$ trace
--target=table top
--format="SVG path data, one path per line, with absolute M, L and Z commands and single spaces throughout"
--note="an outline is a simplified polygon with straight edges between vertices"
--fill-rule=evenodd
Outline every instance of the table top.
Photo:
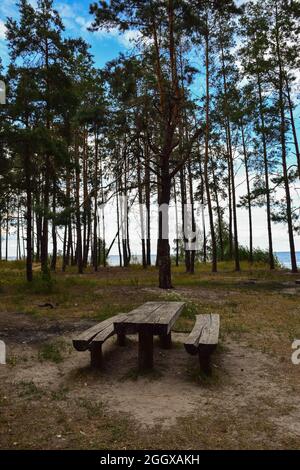
M 148 302 L 138 307 L 130 312 L 124 317 L 114 322 L 114 326 L 116 333 L 122 333 L 133 334 L 140 331 L 141 326 L 149 328 L 153 334 L 168 334 L 179 316 L 185 304 L 184 302 L 164 302 Z

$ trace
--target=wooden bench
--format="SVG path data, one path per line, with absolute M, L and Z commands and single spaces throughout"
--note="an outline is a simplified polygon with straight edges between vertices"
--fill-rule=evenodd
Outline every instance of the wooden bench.
M 93 367 L 100 368 L 102 364 L 102 345 L 107 339 L 115 334 L 114 321 L 121 320 L 127 316 L 127 314 L 118 314 L 90 328 L 78 336 L 73 339 L 73 344 L 74 348 L 78 351 L 85 351 L 89 350 L 91 355 L 91 366 Z M 118 334 L 118 344 L 123 347 L 125 343 L 125 334 Z
M 220 319 L 219 314 L 207 314 L 203 315 L 197 315 L 194 327 L 184 344 L 186 350 L 189 354 L 194 355 L 199 354 L 200 369 L 205 373 L 209 375 L 211 372 L 210 356 L 217 346 L 219 337 Z

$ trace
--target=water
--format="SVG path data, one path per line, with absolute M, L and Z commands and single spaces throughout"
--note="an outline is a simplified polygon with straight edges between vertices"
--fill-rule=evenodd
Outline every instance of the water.
M 279 260 L 280 264 L 286 268 L 291 269 L 291 267 L 290 252 L 275 252 L 275 254 Z M 110 266 L 119 266 L 119 256 L 115 255 L 111 255 L 108 259 Z M 141 254 L 133 257 L 132 262 L 133 263 L 142 263 L 142 258 Z M 300 267 L 300 252 L 296 252 L 297 262 L 298 266 Z M 156 259 L 156 255 L 151 255 L 152 266 L 153 265 L 155 265 Z
M 119 266 L 120 264 L 119 255 L 109 255 L 108 260 L 109 265 L 112 266 Z M 133 255 L 131 260 L 131 264 L 142 264 L 142 255 Z M 151 255 L 151 262 L 155 267 L 156 261 L 156 255 Z
M 291 269 L 291 267 L 290 252 L 275 252 L 275 254 L 279 260 L 280 264 L 286 268 Z M 112 266 L 119 266 L 119 256 L 117 255 L 110 255 L 108 258 L 109 265 Z M 132 261 L 130 262 L 135 263 L 142 263 L 142 256 L 140 255 L 134 255 Z M 297 263 L 300 268 L 300 251 L 296 252 Z M 156 261 L 156 255 L 151 255 L 151 259 L 152 265 L 155 265 Z M 12 261 L 16 257 L 9 257 Z
M 283 266 L 286 268 L 291 269 L 291 265 L 290 252 L 276 252 L 275 254 L 277 257 L 282 266 Z M 300 266 L 300 252 L 296 252 L 296 257 L 298 266 Z

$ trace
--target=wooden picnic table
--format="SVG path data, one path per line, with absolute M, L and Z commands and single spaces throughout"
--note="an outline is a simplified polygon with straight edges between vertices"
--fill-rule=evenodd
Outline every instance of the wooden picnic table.
M 139 334 L 139 369 L 149 369 L 153 368 L 153 336 L 157 335 L 160 337 L 163 347 L 167 348 L 171 347 L 171 329 L 179 316 L 184 306 L 184 302 L 147 302 L 129 313 L 128 315 L 114 321 L 114 330 L 118 335 Z

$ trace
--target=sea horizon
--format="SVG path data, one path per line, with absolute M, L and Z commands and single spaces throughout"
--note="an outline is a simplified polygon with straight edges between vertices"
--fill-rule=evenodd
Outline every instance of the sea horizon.
M 291 269 L 291 265 L 290 252 L 288 251 L 275 251 L 274 253 L 277 257 L 281 265 L 287 269 Z M 108 255 L 108 262 L 111 267 L 119 266 L 119 254 Z M 142 263 L 142 255 L 134 253 L 132 255 L 131 264 L 138 264 Z M 155 265 L 156 259 L 156 254 L 151 254 L 151 261 L 152 265 Z M 300 268 L 300 251 L 297 251 L 296 254 L 297 263 Z M 13 261 L 11 260 L 16 260 L 16 256 L 8 256 L 8 260 Z M 1 258 L 4 260 L 4 257 Z

